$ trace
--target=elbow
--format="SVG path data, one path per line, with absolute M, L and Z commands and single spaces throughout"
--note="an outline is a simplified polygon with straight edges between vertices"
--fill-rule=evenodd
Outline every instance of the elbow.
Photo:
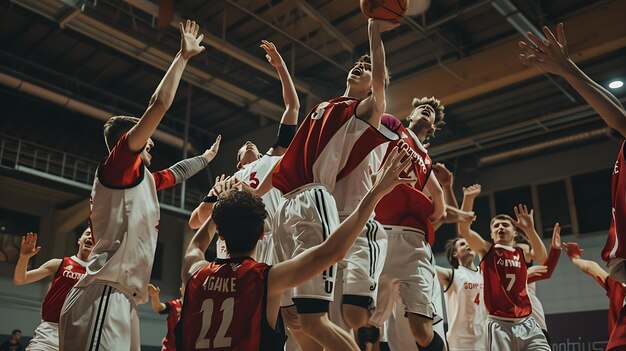
M 172 98 L 163 95 L 166 95 L 162 93 L 155 93 L 151 98 L 149 105 L 149 108 L 154 109 L 162 110 L 165 111 L 169 109 L 171 105 Z
M 22 279 L 14 277 L 13 280 L 13 284 L 18 286 L 26 284 L 24 283 L 26 282 Z

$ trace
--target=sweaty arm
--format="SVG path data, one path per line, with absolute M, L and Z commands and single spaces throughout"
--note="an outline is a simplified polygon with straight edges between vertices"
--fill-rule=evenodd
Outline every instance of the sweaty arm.
M 29 284 L 54 275 L 58 269 L 62 261 L 61 259 L 52 259 L 46 262 L 38 268 L 30 270 L 27 270 L 28 262 L 30 257 L 27 258 L 20 256 L 17 263 L 14 274 L 13 281 L 15 285 L 22 285 Z

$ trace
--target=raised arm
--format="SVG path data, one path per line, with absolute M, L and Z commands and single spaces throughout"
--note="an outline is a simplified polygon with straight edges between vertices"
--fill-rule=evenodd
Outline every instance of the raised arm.
M 148 140 L 152 135 L 160 123 L 166 112 L 170 107 L 172 103 L 182 75 L 189 59 L 203 51 L 204 47 L 199 45 L 202 41 L 203 35 L 198 36 L 199 28 L 195 21 L 191 21 L 187 20 L 184 26 L 180 22 L 181 42 L 181 49 L 176 55 L 171 65 L 160 83 L 153 94 L 147 109 L 144 113 L 140 120 L 128 133 L 127 139 L 130 150 L 136 152 L 142 150 Z
M 448 170 L 444 164 L 440 163 L 435 163 L 432 167 L 432 171 L 433 171 L 443 190 L 446 204 L 449 206 L 456 208 L 459 208 L 459 205 L 454 194 L 453 187 L 454 180 L 454 176 L 452 172 Z
M 19 258 L 15 268 L 13 280 L 15 285 L 21 285 L 33 283 L 47 277 L 53 276 L 58 269 L 62 261 L 61 259 L 51 259 L 38 268 L 30 270 L 27 270 L 29 260 L 41 250 L 41 246 L 36 246 L 37 242 L 37 234 L 30 232 L 22 237 L 22 239 Z
M 481 258 L 485 256 L 492 244 L 484 240 L 478 233 L 471 229 L 471 223 L 474 221 L 462 221 L 457 224 L 457 231 L 467 241 L 470 248 L 476 252 Z M 475 184 L 463 189 L 464 198 L 461 206 L 461 210 L 468 212 L 473 210 L 474 199 L 481 193 L 481 185 Z
M 548 42 L 543 42 L 528 32 L 528 42 L 520 41 L 519 44 L 525 53 L 520 54 L 520 58 L 523 64 L 528 65 L 533 64 L 547 72 L 561 76 L 569 83 L 600 116 L 608 126 L 620 132 L 622 136 L 626 137 L 626 112 L 617 98 L 589 77 L 569 58 L 563 23 L 558 23 L 555 36 L 546 26 L 542 28 Z
M 526 205 L 521 205 L 521 204 L 513 208 L 517 219 L 515 225 L 526 234 L 530 242 L 531 248 L 529 253 L 529 258 L 536 262 L 544 262 L 547 258 L 547 250 L 535 228 L 534 221 L 534 209 L 529 211 Z
M 442 286 L 444 291 L 449 290 L 447 289 L 451 286 L 454 275 L 454 271 L 452 269 L 448 268 L 441 267 L 437 265 L 436 264 L 435 269 L 436 269 L 437 277 L 441 286 Z
M 531 283 L 535 281 L 548 279 L 551 278 L 560 257 L 561 249 L 560 226 L 558 222 L 554 228 L 550 250 L 548 253 L 547 258 L 543 264 L 543 267 L 545 267 L 545 272 L 544 272 L 535 278 L 531 279 L 529 276 L 528 283 Z
M 156 287 L 152 284 L 148 284 L 148 291 L 150 298 L 151 303 L 151 307 L 153 311 L 159 313 L 162 311 L 166 309 L 166 305 L 160 301 L 160 288 Z
M 188 223 L 191 229 L 198 229 L 210 216 L 212 212 L 213 205 L 217 200 L 217 196 L 220 192 L 225 180 L 228 179 L 223 173 L 221 176 L 216 177 L 214 185 L 200 204 L 194 210 L 191 215 Z
M 364 227 L 379 200 L 399 184 L 408 184 L 416 179 L 406 179 L 400 178 L 400 173 L 409 166 L 412 160 L 408 157 L 402 162 L 405 152 L 398 152 L 397 146 L 392 152 L 395 157 L 388 157 L 382 169 L 377 175 L 375 184 L 366 195 L 355 210 L 323 243 L 303 252 L 294 258 L 277 264 L 270 270 L 269 285 L 270 294 L 276 295 L 288 288 L 297 286 L 311 279 L 325 269 L 333 265 L 345 256 Z
M 277 139 L 275 144 L 271 151 L 272 156 L 280 156 L 284 154 L 294 135 L 297 127 L 300 103 L 296 89 L 285 63 L 278 51 L 273 43 L 266 40 L 262 40 L 261 48 L 266 51 L 266 57 L 269 63 L 276 69 L 280 79 L 282 87 L 282 93 L 285 106 L 285 110 L 281 119 Z
M 433 206 L 434 210 L 429 219 L 432 223 L 444 219 L 446 212 L 446 204 L 444 192 L 435 175 L 431 172 L 425 186 L 427 192 L 431 197 L 433 202 Z
M 564 243 L 563 248 L 567 253 L 569 257 L 577 268 L 586 274 L 590 276 L 600 284 L 604 289 L 605 285 L 606 279 L 609 275 L 599 264 L 594 261 L 587 260 L 582 258 L 582 254 L 584 250 L 580 248 L 578 244 L 574 242 Z

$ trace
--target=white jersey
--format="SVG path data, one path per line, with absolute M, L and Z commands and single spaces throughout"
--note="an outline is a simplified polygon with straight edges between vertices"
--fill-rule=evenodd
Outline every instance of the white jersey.
M 485 350 L 486 346 L 485 321 L 486 317 L 486 311 L 481 297 L 483 282 L 483 278 L 482 273 L 478 267 L 476 271 L 461 266 L 453 271 L 453 276 L 450 285 L 445 291 L 445 296 L 448 319 L 448 327 L 447 338 L 450 350 Z
M 86 287 L 97 281 L 101 281 L 112 286 L 126 294 L 138 304 L 146 303 L 148 299 L 148 285 L 150 278 L 157 241 L 160 211 L 155 181 L 148 168 L 141 166 L 141 175 L 136 184 L 123 188 L 110 188 L 103 185 L 96 175 L 91 195 L 91 212 L 89 220 L 95 244 L 89 257 L 86 275 L 77 283 L 75 287 Z
M 255 189 L 261 184 L 274 169 L 276 165 L 282 156 L 274 156 L 266 154 L 257 160 L 245 165 L 232 176 L 243 182 Z M 266 207 L 268 214 L 268 222 L 274 214 L 282 198 L 282 194 L 277 188 L 273 188 L 261 197 Z
M 528 295 L 530 299 L 532 307 L 532 311 L 531 315 L 536 322 L 542 330 L 547 330 L 547 326 L 545 318 L 544 310 L 542 304 L 538 298 L 536 294 L 536 283 L 534 282 L 527 285 L 527 289 Z

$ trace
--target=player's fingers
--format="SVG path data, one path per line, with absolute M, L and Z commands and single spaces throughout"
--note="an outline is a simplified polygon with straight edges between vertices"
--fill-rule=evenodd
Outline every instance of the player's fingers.
M 181 22 L 179 22 L 179 28 L 181 35 L 184 35 L 185 31 L 183 25 L 183 23 Z
M 557 40 L 552 32 L 547 26 L 543 26 L 542 30 L 547 39 L 549 44 L 554 46 L 558 48 L 558 44 Z
M 407 156 L 406 159 L 404 159 L 400 165 L 397 170 L 398 174 L 402 172 L 403 171 L 407 170 L 410 166 L 412 162 L 412 160 L 411 158 Z
M 185 33 L 188 33 L 190 30 L 190 23 L 191 23 L 189 19 L 187 19 L 185 23 Z
M 198 43 L 201 43 L 204 37 L 204 34 L 200 34 L 197 39 Z
M 404 184 L 412 184 L 417 181 L 417 178 L 408 178 L 398 177 L 397 179 L 399 183 Z
M 197 37 L 199 32 L 199 29 L 200 27 L 198 23 L 194 21 L 195 28 L 194 29 L 194 37 Z
M 527 35 L 528 39 L 535 45 L 537 49 L 544 51 L 547 47 L 543 42 L 532 33 L 528 31 Z
M 557 37 L 558 41 L 561 45 L 566 46 L 566 39 L 564 30 L 564 26 L 562 22 L 557 25 Z

